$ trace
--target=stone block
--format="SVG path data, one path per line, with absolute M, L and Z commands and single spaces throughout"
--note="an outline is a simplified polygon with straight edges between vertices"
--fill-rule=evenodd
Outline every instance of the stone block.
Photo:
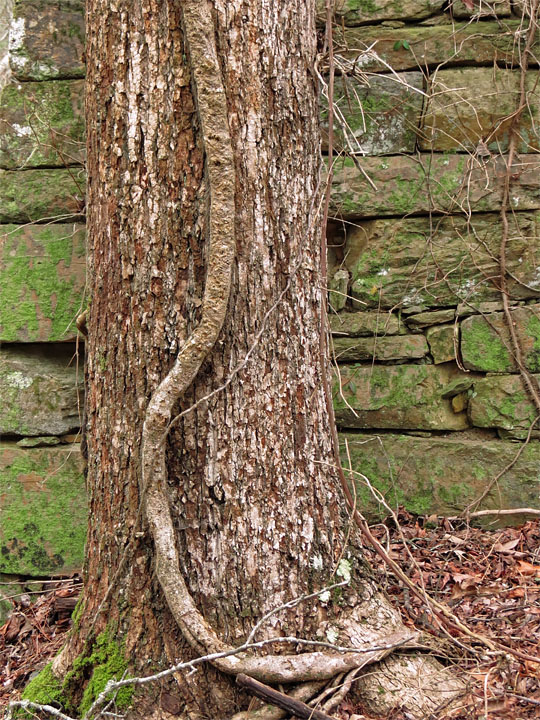
M 476 381 L 469 400 L 469 415 L 470 421 L 475 427 L 495 428 L 510 431 L 514 437 L 525 438 L 532 424 L 538 413 L 523 386 L 520 375 L 490 375 L 483 379 Z M 535 375 L 536 380 L 540 382 L 540 376 Z M 540 427 L 534 432 L 537 436 Z
M 334 149 L 339 152 L 345 150 L 363 155 L 378 155 L 414 152 L 417 138 L 416 130 L 419 125 L 423 104 L 423 76 L 419 71 L 406 73 L 369 77 L 368 84 L 362 83 L 355 79 L 336 77 L 334 91 Z M 323 149 L 327 151 L 328 107 L 325 97 L 322 97 L 322 110 Z
M 365 475 L 374 486 L 382 492 L 388 504 L 395 510 L 401 504 L 411 512 L 422 514 L 456 515 L 481 494 L 489 482 L 515 458 L 518 447 L 515 443 L 499 440 L 473 439 L 459 435 L 421 438 L 403 435 L 385 434 L 379 436 L 345 433 L 340 435 L 344 468 L 349 466 L 345 446 L 347 440 L 353 470 Z M 503 475 L 481 505 L 481 509 L 501 509 L 525 507 L 540 508 L 540 484 L 538 470 L 540 463 L 540 443 L 532 442 L 523 451 L 513 467 Z M 355 481 L 358 504 L 370 519 L 385 517 L 389 513 L 376 502 L 359 474 Z M 509 522 L 523 522 L 524 518 L 516 515 Z M 506 515 L 501 521 L 506 526 L 509 521 Z M 489 516 L 484 522 L 493 522 L 493 516 Z
M 84 212 L 86 178 L 82 169 L 74 168 L 70 169 L 36 170 L 15 171 L 0 170 L 0 223 L 24 223 L 48 220 L 66 221 L 80 218 Z
M 84 0 L 15 0 L 13 19 L 10 34 L 10 64 L 13 75 L 20 80 L 42 80 L 84 77 L 85 72 L 84 57 Z
M 51 342 L 72 339 L 76 336 L 75 319 L 82 312 L 85 283 L 85 240 L 84 225 L 54 225 L 0 225 L 0 342 Z
M 454 320 L 455 313 L 454 309 L 444 309 L 418 313 L 407 316 L 406 321 L 407 326 L 413 328 L 423 328 L 450 322 Z
M 504 373 L 518 371 L 518 367 L 514 359 L 514 351 L 503 312 L 486 315 L 474 315 L 464 320 L 461 325 L 461 353 L 465 367 L 475 371 Z M 531 372 L 540 372 L 540 305 L 534 304 L 515 308 L 511 310 L 512 321 L 517 334 L 525 367 Z
M 334 337 L 340 337 L 344 336 L 351 337 L 373 336 L 374 335 L 381 336 L 402 334 L 406 332 L 404 324 L 396 314 L 389 312 L 366 311 L 351 313 L 343 312 L 338 314 L 334 314 L 329 316 L 331 330 Z
M 495 301 L 477 302 L 472 302 L 460 303 L 457 307 L 455 313 L 458 318 L 468 317 L 473 314 L 484 314 L 502 311 L 503 307 L 502 300 L 493 300 Z
M 341 366 L 339 376 L 334 379 L 334 401 L 337 423 L 340 428 L 419 430 L 462 430 L 468 427 L 466 413 L 454 413 L 451 404 L 451 397 L 446 397 L 458 379 L 465 375 L 452 362 L 444 365 L 395 365 L 383 366 L 359 365 Z
M 424 154 L 417 157 L 398 156 L 390 157 L 366 157 L 359 160 L 363 170 L 370 180 L 371 184 L 350 158 L 340 158 L 335 161 L 331 192 L 330 215 L 350 219 L 391 216 L 403 216 L 411 214 L 427 214 L 431 212 L 457 213 L 468 212 L 473 208 L 475 212 L 486 212 L 498 210 L 501 205 L 506 170 L 504 158 L 498 157 L 475 160 L 466 155 L 448 154 L 430 155 Z M 512 167 L 513 180 L 511 198 L 512 210 L 540 209 L 540 155 L 524 154 L 517 159 Z
M 404 362 L 425 357 L 428 352 L 428 346 L 424 335 L 417 334 L 415 335 L 400 335 L 384 337 L 342 338 L 334 338 L 333 342 L 334 354 L 338 363 L 368 361 L 372 360 L 382 362 L 389 361 Z
M 419 144 L 422 150 L 445 151 L 473 151 L 479 147 L 485 152 L 489 150 L 495 153 L 508 150 L 508 131 L 519 102 L 520 74 L 514 70 L 492 68 L 461 68 L 437 71 L 430 79 L 431 96 L 428 102 Z M 538 85 L 538 70 L 531 70 L 526 74 L 527 107 L 523 113 L 519 126 L 518 152 L 540 152 L 540 137 L 538 133 L 538 122 L 540 111 L 540 89 Z
M 336 0 L 334 7 L 334 17 L 338 25 L 343 24 L 353 26 L 383 20 L 417 20 L 429 17 L 441 9 L 444 4 L 443 0 L 394 0 Z M 316 0 L 317 18 L 319 24 L 324 24 L 326 16 L 325 7 L 325 0 Z
M 492 0 L 488 2 L 485 0 L 474 2 L 474 6 L 472 10 L 464 4 L 462 0 L 451 0 L 449 7 L 449 11 L 454 18 L 467 18 L 474 17 L 474 19 L 495 18 L 501 18 L 511 16 L 511 5 L 510 0 Z
M 73 81 L 31 82 L 19 84 L 9 84 L 0 95 L 0 167 L 7 169 L 28 168 L 44 166 L 53 167 L 62 167 L 82 163 L 85 155 L 84 122 L 84 80 Z
M 449 324 L 447 325 L 440 325 L 433 327 L 427 328 L 426 336 L 430 352 L 433 358 L 434 363 L 439 364 L 456 360 L 456 347 L 458 344 L 458 329 L 455 324 Z
M 352 278 L 351 295 L 370 308 L 408 308 L 453 307 L 463 301 L 472 302 L 501 299 L 498 287 L 490 278 L 498 278 L 499 268 L 497 259 L 501 238 L 501 225 L 499 215 L 476 214 L 469 223 L 465 217 L 453 216 L 437 219 L 432 225 L 429 218 L 419 218 L 359 221 L 347 231 L 346 265 Z M 506 252 L 508 270 L 514 276 L 508 283 L 511 300 L 538 297 L 540 285 L 540 214 L 517 213 L 510 216 L 510 237 Z
M 4 442 L 0 447 L 0 564 L 0 572 L 32 576 L 65 575 L 81 569 L 84 557 L 84 546 L 86 534 L 87 508 L 81 457 L 77 447 L 37 449 L 21 449 Z
M 336 54 L 346 60 L 353 61 L 358 68 L 364 71 L 387 72 L 390 66 L 394 71 L 414 70 L 418 68 L 434 68 L 441 64 L 450 65 L 457 62 L 473 65 L 486 65 L 492 63 L 495 58 L 500 61 L 510 63 L 514 61 L 515 45 L 515 33 L 520 31 L 519 21 L 506 21 L 503 28 L 497 22 L 483 22 L 480 27 L 476 23 L 444 24 L 429 26 L 408 25 L 404 27 L 394 28 L 380 25 L 349 28 L 335 27 Z M 365 51 L 374 45 L 372 53 Z
M 73 361 L 74 347 L 69 345 L 42 345 L 14 346 L 4 345 L 0 350 L 0 436 L 26 436 L 63 435 L 79 428 L 82 411 L 82 369 L 77 370 Z

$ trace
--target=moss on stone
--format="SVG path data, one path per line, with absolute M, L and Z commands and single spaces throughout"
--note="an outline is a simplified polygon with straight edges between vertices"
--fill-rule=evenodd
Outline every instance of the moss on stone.
M 58 169 L 54 170 L 30 170 L 22 171 L 0 170 L 0 223 L 26 223 L 54 218 L 61 219 L 67 216 L 75 219 L 81 215 L 85 193 L 85 179 L 83 171 L 78 169 Z
M 47 166 L 65 167 L 84 160 L 84 119 L 83 115 L 84 93 L 84 85 L 82 81 L 60 81 L 34 82 L 8 85 L 0 95 L 0 165 L 8 169 Z
M 0 495 L 2 502 L 0 509 L 0 572 L 37 576 L 77 570 L 82 566 L 86 533 L 86 497 L 79 455 L 76 450 L 56 449 L 16 449 L 6 445 L 0 448 Z
M 461 346 L 466 367 L 470 369 L 480 369 L 485 372 L 507 372 L 513 369 L 513 363 L 512 358 L 502 339 L 498 335 L 482 317 L 472 317 L 463 322 Z
M 540 319 L 536 314 L 532 313 L 531 314 L 527 324 L 526 331 L 528 336 L 533 339 L 533 346 L 527 355 L 527 361 L 528 369 L 533 372 L 540 372 Z
M 29 228 L 8 225 L 0 228 L 0 235 L 4 243 L 0 253 L 0 340 L 10 342 L 47 341 L 52 342 L 74 336 L 73 322 L 81 307 L 85 280 L 84 244 L 84 229 L 66 225 L 36 226 Z

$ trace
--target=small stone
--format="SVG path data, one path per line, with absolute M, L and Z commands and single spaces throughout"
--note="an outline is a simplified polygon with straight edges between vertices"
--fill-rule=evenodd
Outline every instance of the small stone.
M 18 447 L 37 447 L 54 446 L 60 444 L 60 439 L 56 436 L 42 436 L 38 437 L 30 437 L 24 438 L 16 443 Z
M 428 328 L 426 334 L 427 340 L 434 363 L 437 364 L 456 360 L 456 352 L 455 347 L 457 343 L 457 333 L 458 329 L 454 324 L 449 325 L 444 325 Z
M 419 139 L 420 149 L 441 152 L 452 150 L 461 152 L 465 150 L 474 151 L 488 136 L 487 155 L 505 152 L 508 148 L 511 119 L 515 112 L 515 99 L 519 93 L 520 76 L 513 69 L 477 68 L 438 69 L 430 78 L 431 93 L 423 123 L 423 132 Z M 540 102 L 540 90 L 537 85 L 538 70 L 530 70 L 524 78 L 530 112 L 521 114 L 517 132 L 519 137 L 517 151 L 523 153 L 540 150 L 540 141 L 536 134 L 534 117 Z
M 501 429 L 513 432 L 515 437 L 525 438 L 538 413 L 524 388 L 520 375 L 490 375 L 482 379 L 475 381 L 473 391 L 469 400 L 469 416 L 472 426 Z M 540 381 L 540 375 L 534 375 L 535 380 Z
M 68 346 L 14 346 L 4 345 L 0 350 L 0 396 L 2 400 L 0 407 L 0 434 L 11 435 L 43 437 L 45 433 L 62 435 L 71 432 L 80 426 L 80 421 L 77 396 L 78 390 L 76 369 L 70 365 L 73 350 Z
M 468 393 L 459 393 L 461 394 L 454 396 L 451 400 L 453 412 L 458 413 L 462 412 L 467 409 L 468 403 Z
M 72 443 L 76 443 L 80 442 L 81 438 L 81 433 L 70 433 L 72 434 L 68 434 L 61 436 L 60 441 L 67 444 Z

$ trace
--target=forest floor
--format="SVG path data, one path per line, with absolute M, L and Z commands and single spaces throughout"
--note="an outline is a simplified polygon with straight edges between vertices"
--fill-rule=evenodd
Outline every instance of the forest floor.
M 441 627 L 424 602 L 413 596 L 369 547 L 365 550 L 379 583 L 402 614 L 405 624 L 425 632 L 441 661 L 454 667 L 466 683 L 467 693 L 451 715 L 438 714 L 439 720 L 451 717 L 456 720 L 527 720 L 540 717 L 540 664 L 533 659 L 540 657 L 540 521 L 529 522 L 519 528 L 477 529 L 460 522 L 434 518 L 418 518 L 401 511 L 397 524 L 392 520 L 372 526 L 372 532 L 418 587 L 424 587 L 427 593 L 450 608 L 455 617 L 475 633 L 508 648 L 507 655 L 488 656 L 483 646 L 463 636 L 450 622 Z M 0 714 L 10 700 L 17 699 L 26 682 L 58 652 L 71 625 L 70 615 L 81 587 L 79 577 L 40 583 L 37 590 L 30 589 L 17 599 L 14 613 L 0 630 Z M 346 698 L 334 715 L 343 720 L 368 720 L 369 716 Z M 407 715 L 397 709 L 390 720 L 407 720 Z

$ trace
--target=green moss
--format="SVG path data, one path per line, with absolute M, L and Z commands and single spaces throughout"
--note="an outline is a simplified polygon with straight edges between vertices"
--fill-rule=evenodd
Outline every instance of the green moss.
M 78 658 L 74 661 L 72 669 L 61 683 L 52 672 L 52 663 L 48 664 L 27 686 L 23 692 L 22 699 L 42 704 L 54 704 L 59 705 L 68 712 L 83 716 L 110 680 L 120 680 L 127 669 L 127 662 L 120 644 L 111 639 L 111 631 L 108 630 L 98 636 L 90 655 Z M 126 687 L 117 692 L 115 702 L 117 709 L 126 708 L 130 703 L 134 692 L 133 688 Z M 73 699 L 81 696 L 80 691 L 82 685 L 86 685 L 80 702 Z
M 52 671 L 52 663 L 48 663 L 37 676 L 28 683 L 22 694 L 22 699 L 41 704 L 58 704 L 62 705 L 62 687 L 61 683 Z M 35 717 L 35 714 L 24 712 L 24 716 L 29 717 Z
M 417 209 L 417 202 L 419 193 L 423 188 L 424 178 L 420 176 L 416 181 L 409 179 L 396 177 L 393 182 L 395 188 L 388 196 L 388 205 L 392 207 L 392 212 L 396 214 L 407 215 L 413 212 Z
M 531 313 L 527 326 L 526 331 L 529 337 L 533 338 L 534 342 L 532 350 L 527 355 L 527 364 L 530 371 L 535 372 L 540 372 L 540 318 L 536 315 Z
M 40 449 L 14 451 L 10 449 L 0 453 L 0 495 L 2 502 L 0 509 L 0 572 L 34 575 L 44 575 L 60 571 L 70 571 L 82 566 L 86 533 L 86 515 L 84 481 L 76 457 L 70 457 L 67 451 Z
M 441 484 L 438 489 L 438 492 L 442 502 L 451 507 L 458 509 L 463 509 L 474 494 L 474 492 L 470 485 L 463 483 L 454 483 L 447 486 Z M 473 474 L 480 468 L 476 467 L 473 470 Z
M 81 306 L 84 280 L 84 264 L 79 260 L 85 251 L 84 234 L 81 230 L 73 233 L 73 226 L 52 226 L 21 229 L 16 226 L 4 226 L 2 238 L 5 244 L 2 250 L 0 268 L 0 339 L 8 342 L 23 341 L 55 341 L 64 339 Z
M 497 333 L 493 331 L 486 321 L 482 318 L 474 318 L 464 326 L 462 334 L 462 352 L 467 361 L 467 366 L 480 368 L 486 372 L 506 372 L 514 368 L 510 353 Z
M 127 661 L 119 644 L 111 638 L 111 630 L 108 630 L 98 636 L 91 655 L 77 658 L 73 664 L 73 668 L 66 676 L 63 688 L 70 694 L 69 689 L 75 687 L 85 678 L 89 677 L 78 710 L 81 716 L 85 714 L 98 696 L 104 689 L 109 680 L 120 680 L 127 669 Z M 134 692 L 133 688 L 127 687 L 118 691 L 115 702 L 118 708 L 126 708 L 130 703 Z
M 81 212 L 81 202 L 84 197 L 85 181 L 82 171 L 59 169 L 55 170 L 27 170 L 23 172 L 6 171 L 0 170 L 0 223 L 22 223 L 38 221 L 55 216 L 62 216 L 69 215 L 78 216 Z

